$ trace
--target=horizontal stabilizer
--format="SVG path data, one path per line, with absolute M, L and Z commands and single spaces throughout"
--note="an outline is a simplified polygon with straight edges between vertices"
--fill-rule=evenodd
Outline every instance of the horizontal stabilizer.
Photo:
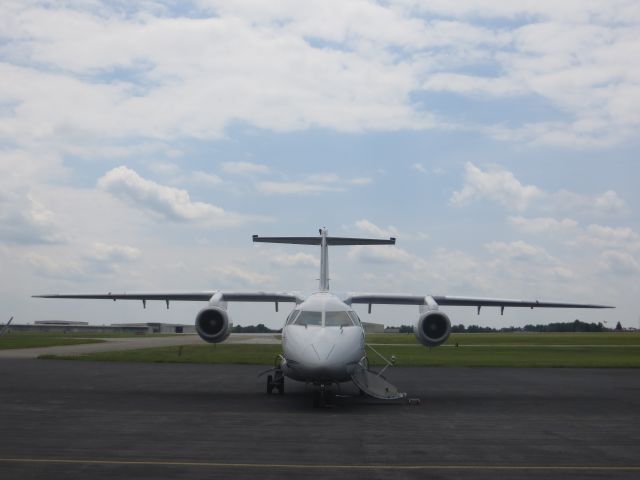
M 396 240 L 396 239 L 392 237 L 388 239 L 353 238 L 347 237 L 334 237 L 326 236 L 326 245 L 394 245 Z M 322 245 L 322 236 L 312 237 L 261 237 L 257 235 L 253 235 L 253 242 L 274 243 L 312 245 Z

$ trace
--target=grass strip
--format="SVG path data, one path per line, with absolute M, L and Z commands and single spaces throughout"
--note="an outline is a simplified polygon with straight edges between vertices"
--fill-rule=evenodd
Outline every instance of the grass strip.
M 588 368 L 640 368 L 640 349 L 611 346 L 523 347 L 490 347 L 427 348 L 420 345 L 409 345 L 401 347 L 386 345 L 375 348 L 388 358 L 396 354 L 396 366 L 473 367 L 563 367 Z M 75 356 L 47 356 L 42 358 L 54 358 L 58 359 L 127 362 L 168 363 L 239 364 L 273 365 L 275 358 L 281 351 L 280 345 L 218 344 L 216 345 L 202 345 L 176 346 L 113 352 L 104 352 Z M 369 351 L 369 357 L 371 365 L 380 365 L 384 362 Z
M 470 345 L 565 345 L 583 345 L 587 346 L 594 345 L 619 345 L 640 346 L 640 332 L 567 333 L 559 333 L 516 332 L 512 333 L 452 333 L 445 345 L 453 345 L 457 344 L 461 346 Z M 367 342 L 374 344 L 410 344 L 420 345 L 413 334 L 399 334 L 380 333 L 380 334 L 367 334 Z

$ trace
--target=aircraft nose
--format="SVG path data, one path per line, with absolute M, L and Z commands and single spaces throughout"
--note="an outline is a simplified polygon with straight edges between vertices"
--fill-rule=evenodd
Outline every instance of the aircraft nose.
M 305 329 L 288 329 L 286 336 L 285 349 L 291 358 L 310 366 L 321 367 L 330 365 L 356 362 L 362 357 L 363 341 L 357 329 L 325 329 L 321 331 L 310 332 Z
M 330 357 L 336 346 L 335 342 L 316 342 L 309 345 L 317 357 L 318 362 L 321 364 L 330 362 Z

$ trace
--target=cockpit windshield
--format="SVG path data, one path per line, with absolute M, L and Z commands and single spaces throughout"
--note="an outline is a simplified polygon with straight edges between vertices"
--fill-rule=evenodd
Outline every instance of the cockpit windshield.
M 325 327 L 345 327 L 354 325 L 353 321 L 346 311 L 325 311 Z
M 306 325 L 304 326 L 315 325 L 320 326 L 322 323 L 322 312 L 314 311 L 301 311 L 293 323 L 297 325 Z

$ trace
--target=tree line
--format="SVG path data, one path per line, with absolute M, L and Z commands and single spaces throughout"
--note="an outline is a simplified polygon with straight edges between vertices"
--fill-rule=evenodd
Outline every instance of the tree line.
M 560 322 L 538 325 L 528 324 L 522 327 L 514 327 L 514 326 L 499 328 L 494 328 L 486 326 L 472 325 L 466 326 L 462 324 L 456 325 L 452 325 L 451 330 L 452 333 L 488 333 L 511 332 L 597 332 L 618 331 L 623 329 L 619 321 L 614 329 L 609 329 L 602 323 L 586 323 L 576 319 L 574 322 Z M 413 325 L 402 325 L 400 328 L 400 333 L 413 333 Z

